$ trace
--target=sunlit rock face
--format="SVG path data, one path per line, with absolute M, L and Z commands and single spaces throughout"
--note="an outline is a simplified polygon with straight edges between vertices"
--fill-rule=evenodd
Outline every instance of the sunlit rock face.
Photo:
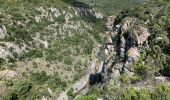
M 106 32 L 107 38 L 107 51 L 105 51 L 107 55 L 108 54 L 110 57 L 111 52 L 115 52 L 113 54 L 117 55 L 119 58 L 119 63 L 115 64 L 114 64 L 110 67 L 114 68 L 112 70 L 113 72 L 118 72 L 115 70 L 119 70 L 120 73 L 126 73 L 129 75 L 133 75 L 133 73 L 132 64 L 136 62 L 140 56 L 140 51 L 142 46 L 143 48 L 143 45 L 147 44 L 147 40 L 150 34 L 148 29 L 142 26 L 136 24 L 136 23 L 138 19 L 129 17 L 124 18 L 120 24 L 114 25 L 115 20 L 114 22 L 115 17 L 114 16 L 110 16 L 109 18 L 108 16 L 108 22 L 106 23 L 108 30 L 107 34 Z M 118 76 L 117 73 L 115 73 L 115 76 Z M 114 60 L 114 56 L 112 54 L 113 58 Z

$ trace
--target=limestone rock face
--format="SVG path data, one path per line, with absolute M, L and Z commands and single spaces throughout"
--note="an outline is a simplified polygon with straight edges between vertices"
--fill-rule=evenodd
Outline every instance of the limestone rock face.
M 138 30 L 137 29 L 137 33 L 140 33 L 138 37 L 137 36 L 138 41 L 138 44 L 142 44 L 141 45 L 145 42 L 146 42 L 148 37 L 150 36 L 150 34 L 147 28 L 140 26 Z
M 128 29 L 132 28 L 132 27 L 134 24 L 136 20 L 136 18 L 132 18 L 128 17 L 124 19 L 122 24 L 121 25 L 121 33 L 124 34 Z
M 7 33 L 6 27 L 2 25 L 1 27 L 0 25 L 0 39 L 4 39 L 5 37 L 5 36 L 9 35 Z
M 17 72 L 10 70 L 4 70 L 0 71 L 0 78 L 8 78 L 6 79 L 10 78 L 13 78 L 17 76 Z
M 118 76 L 118 70 L 120 75 L 120 73 L 125 73 L 129 75 L 133 75 L 132 64 L 136 62 L 140 56 L 140 51 L 142 46 L 146 43 L 147 43 L 147 40 L 150 34 L 148 29 L 143 26 L 139 26 L 137 23 L 137 20 L 139 19 L 128 17 L 123 19 L 121 24 L 115 25 L 114 24 L 114 18 L 115 17 L 111 16 L 108 18 L 108 22 L 106 24 L 108 29 L 108 33 L 109 32 L 113 34 L 107 35 L 107 36 L 109 51 L 108 49 L 108 54 L 111 54 L 111 52 L 115 52 L 112 59 L 115 61 L 111 66 L 112 67 L 112 71 L 115 75 L 113 76 Z M 117 59 L 116 57 L 115 59 L 115 55 L 119 58 Z M 110 51 L 110 50 L 114 50 L 115 51 Z M 112 61 L 111 59 L 110 61 Z M 119 62 L 116 62 L 117 61 Z
M 140 51 L 136 48 L 138 47 L 133 47 L 129 49 L 128 52 L 128 60 L 129 62 L 133 62 L 137 61 L 139 56 L 140 56 Z
M 114 22 L 115 16 L 110 16 L 107 18 L 107 22 L 106 25 L 108 29 L 109 32 L 112 32 L 113 31 L 113 27 L 115 20 Z

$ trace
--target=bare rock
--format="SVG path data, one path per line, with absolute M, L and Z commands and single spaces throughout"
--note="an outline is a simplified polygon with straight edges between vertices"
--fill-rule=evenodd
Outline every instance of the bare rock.
M 127 30 L 133 26 L 136 20 L 136 18 L 126 17 L 128 18 L 125 18 L 121 26 L 121 29 L 123 35 Z
M 4 70 L 0 71 L 0 77 L 3 78 L 10 78 L 8 79 L 13 78 L 14 78 L 18 75 L 17 72 L 10 70 L 6 69 L 8 70 Z
M 68 96 L 67 96 L 66 92 L 61 92 L 63 93 L 59 94 L 59 98 L 56 100 L 68 100 Z
M 49 100 L 44 96 L 43 95 L 42 100 Z
M 107 26 L 109 32 L 112 32 L 113 31 L 113 27 L 115 20 L 116 16 L 109 16 L 107 20 L 106 26 Z
M 1 26 L 0 27 L 0 39 L 4 39 L 5 37 L 5 36 L 9 35 L 7 33 L 6 27 L 3 25 Z
M 135 33 L 139 34 L 137 37 L 137 42 L 140 46 L 141 45 L 145 42 L 146 42 L 148 38 L 150 35 L 149 30 L 147 28 L 140 26 L 138 26 L 140 27 L 135 30 Z
M 133 47 L 129 49 L 128 52 L 128 60 L 129 62 L 133 62 L 137 61 L 139 56 L 140 56 L 140 51 L 136 48 L 138 47 Z

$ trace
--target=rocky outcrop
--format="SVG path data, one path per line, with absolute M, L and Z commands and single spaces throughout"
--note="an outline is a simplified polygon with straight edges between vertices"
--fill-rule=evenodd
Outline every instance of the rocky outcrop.
M 125 73 L 130 76 L 133 75 L 132 64 L 137 61 L 140 56 L 140 49 L 145 42 L 147 42 L 147 39 L 150 34 L 149 35 L 148 29 L 142 26 L 141 26 L 136 25 L 137 18 L 125 18 L 122 23 L 118 25 L 114 25 L 114 22 L 115 16 L 110 16 L 106 25 L 108 29 L 107 33 L 106 31 L 106 36 L 107 40 L 105 46 L 104 44 L 104 49 L 100 50 L 95 50 L 97 55 L 93 60 L 91 66 L 87 70 L 84 76 L 74 84 L 70 87 L 74 89 L 73 90 L 75 94 L 83 93 L 83 94 L 87 92 L 90 86 L 96 84 L 101 84 L 101 89 L 106 79 L 112 79 L 118 77 L 123 73 Z M 59 98 L 62 97 L 62 92 L 61 95 Z
M 147 28 L 137 25 L 137 19 L 128 17 L 123 19 L 122 23 L 121 23 L 117 25 L 113 25 L 115 17 L 111 16 L 108 19 L 107 26 L 109 35 L 107 35 L 107 39 L 108 43 L 107 44 L 107 48 L 109 48 L 108 53 L 109 54 L 111 54 L 111 52 L 114 52 L 115 55 L 111 55 L 113 60 L 109 60 L 115 62 L 110 66 L 112 69 L 112 73 L 116 72 L 115 75 L 115 76 L 119 76 L 117 72 L 119 71 L 119 74 L 124 73 L 128 74 L 129 75 L 133 75 L 132 64 L 137 61 L 140 56 L 140 50 L 142 46 L 146 43 L 147 43 L 147 40 L 150 34 Z M 117 63 L 115 61 L 117 58 L 115 56 L 116 54 L 118 58 Z

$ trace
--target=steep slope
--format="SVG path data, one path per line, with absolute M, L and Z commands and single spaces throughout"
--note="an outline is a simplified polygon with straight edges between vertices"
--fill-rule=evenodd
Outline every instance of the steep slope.
M 169 29 L 169 22 L 170 18 L 169 16 L 170 0 L 153 0 L 143 5 L 131 10 L 128 9 L 121 12 L 115 17 L 114 16 L 110 16 L 107 23 L 108 31 L 106 35 L 107 37 L 107 42 L 102 52 L 104 52 L 106 56 L 103 60 L 104 62 L 102 67 L 106 70 L 98 73 L 93 74 L 94 78 L 90 78 L 93 83 L 90 91 L 84 96 L 80 96 L 77 100 L 84 100 L 84 98 L 91 100 L 99 98 L 102 99 L 116 100 L 118 99 L 125 100 L 144 100 L 142 99 L 151 100 L 160 100 L 158 99 L 166 100 L 170 99 L 169 92 L 170 94 L 170 80 L 169 82 L 170 77 L 169 75 L 170 71 L 169 60 L 170 55 L 169 49 L 170 51 L 169 42 L 170 38 L 169 35 L 170 34 Z M 104 75 L 101 80 L 98 75 L 98 74 Z M 98 84 L 100 85 L 93 85 Z
M 1 21 L 0 30 L 0 34 L 1 42 L 0 48 L 1 68 L 0 75 L 1 79 L 0 88 L 0 96 L 2 96 L 6 99 L 24 99 L 22 98 L 30 99 L 34 99 L 49 98 L 53 99 L 57 97 L 60 91 L 64 90 L 77 80 L 82 76 L 89 65 L 93 56 L 92 51 L 94 47 L 102 43 L 104 40 L 101 32 L 105 30 L 103 19 L 99 19 L 94 15 L 90 12 L 90 8 L 80 8 L 76 5 L 75 7 L 64 1 L 60 0 L 55 1 L 47 0 L 48 1 L 40 0 L 26 1 L 20 0 L 9 0 L 5 1 L 0 1 L 0 23 Z
M 169 24 L 170 18 L 170 0 L 153 0 L 145 4 L 140 6 L 145 0 L 85 0 L 14 0 L 7 0 L 5 1 L 0 1 L 0 84 L 0 99 L 9 100 L 16 100 L 20 99 L 29 100 L 39 99 L 62 100 L 74 99 L 79 100 L 89 100 L 104 99 L 115 100 L 119 99 L 126 100 L 150 100 L 165 99 L 169 100 L 170 88 L 169 89 L 170 84 L 169 80 L 170 74 L 170 68 L 169 64 L 170 60 L 170 47 L 169 43 L 170 35 L 170 28 Z M 117 16 L 109 16 L 107 19 L 107 15 L 111 15 L 113 14 Z

